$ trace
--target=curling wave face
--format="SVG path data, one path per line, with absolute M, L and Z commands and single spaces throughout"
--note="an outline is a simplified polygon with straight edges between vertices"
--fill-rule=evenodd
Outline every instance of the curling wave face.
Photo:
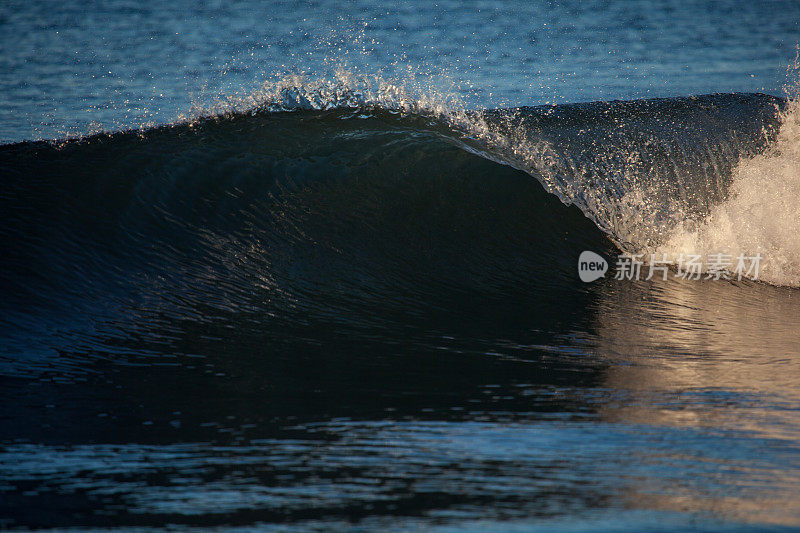
M 742 245 L 748 251 L 769 244 L 764 270 L 767 282 L 793 284 L 798 260 L 791 247 L 791 215 L 798 207 L 784 192 L 796 176 L 795 107 L 773 97 L 751 93 L 623 102 L 607 102 L 475 112 L 454 109 L 436 99 L 414 100 L 384 86 L 379 97 L 338 86 L 325 90 L 288 84 L 279 88 L 258 107 L 145 131 L 101 135 L 57 143 L 21 143 L 0 148 L 3 181 L 1 244 L 11 252 L 2 259 L 3 326 L 9 339 L 4 360 L 10 372 L 38 371 L 31 354 L 50 353 L 53 345 L 70 344 L 59 331 L 136 331 L 142 324 L 162 322 L 165 315 L 196 317 L 250 312 L 279 340 L 291 330 L 322 321 L 357 330 L 402 330 L 407 324 L 447 315 L 466 294 L 480 304 L 483 313 L 511 316 L 510 297 L 557 331 L 559 319 L 542 303 L 581 300 L 573 265 L 580 250 L 653 250 L 674 245 L 677 224 L 714 244 Z M 724 236 L 722 244 L 707 237 L 720 209 L 740 213 L 739 232 L 777 209 L 781 237 L 764 226 L 748 233 L 750 241 Z M 775 168 L 764 188 L 777 202 L 759 205 L 746 190 L 762 168 Z M 93 346 L 93 357 L 103 359 L 107 345 Z M 62 364 L 84 368 L 79 361 L 60 357 Z M 75 320 L 80 314 L 96 317 L 90 324 Z M 759 211 L 737 204 L 748 201 L 761 206 Z M 112 357 L 121 351 L 116 339 Z
M 536 177 L 548 192 L 556 194 L 566 205 L 575 204 L 624 251 L 642 255 L 645 261 L 654 254 L 675 264 L 683 256 L 719 254 L 763 257 L 760 280 L 779 285 L 797 286 L 800 281 L 800 260 L 792 237 L 800 231 L 800 205 L 795 201 L 800 170 L 796 154 L 800 145 L 797 126 L 800 114 L 797 97 L 787 101 L 764 95 L 720 94 L 699 97 L 506 109 L 480 113 L 467 111 L 452 95 L 409 90 L 405 84 L 396 85 L 379 78 L 359 77 L 342 70 L 334 81 L 309 81 L 295 75 L 268 85 L 248 99 L 226 103 L 214 111 L 258 109 L 272 112 L 345 108 L 379 110 L 432 119 L 440 126 L 453 130 L 444 134 L 482 156 L 520 169 Z

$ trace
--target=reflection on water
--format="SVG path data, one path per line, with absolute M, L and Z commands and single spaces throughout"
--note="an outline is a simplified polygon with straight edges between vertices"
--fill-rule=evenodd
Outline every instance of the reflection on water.
M 778 439 L 797 439 L 800 421 L 793 415 L 800 399 L 800 361 L 795 357 L 800 349 L 800 332 L 797 328 L 800 304 L 796 291 L 750 282 L 739 284 L 724 282 L 672 280 L 659 284 L 620 284 L 604 293 L 596 308 L 597 348 L 604 356 L 631 364 L 610 366 L 605 381 L 616 390 L 629 392 L 631 400 L 639 397 L 663 400 L 646 404 L 630 403 L 623 406 L 605 406 L 602 414 L 609 419 L 683 426 L 716 427 L 722 430 L 743 430 Z
M 595 307 L 598 353 L 622 364 L 609 365 L 604 380 L 614 396 L 598 410 L 604 422 L 644 425 L 647 432 L 660 432 L 672 427 L 685 431 L 686 438 L 664 454 L 648 453 L 636 460 L 659 466 L 659 474 L 646 476 L 628 487 L 627 500 L 636 507 L 689 511 L 706 511 L 739 520 L 800 525 L 800 462 L 798 456 L 800 437 L 800 332 L 797 328 L 800 300 L 795 290 L 754 283 L 672 280 L 664 283 L 607 285 Z M 676 475 L 663 478 L 663 469 L 673 469 Z

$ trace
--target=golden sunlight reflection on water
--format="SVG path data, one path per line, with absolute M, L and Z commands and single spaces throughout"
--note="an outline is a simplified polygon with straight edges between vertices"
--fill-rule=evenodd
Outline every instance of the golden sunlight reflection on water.
M 800 339 L 796 321 L 800 315 L 800 292 L 758 283 L 672 280 L 662 283 L 617 284 L 605 292 L 595 311 L 599 351 L 620 363 L 609 367 L 606 383 L 618 400 L 604 403 L 599 414 L 608 422 L 630 424 L 659 431 L 669 427 L 719 438 L 720 450 L 708 442 L 682 442 L 674 452 L 634 459 L 658 467 L 659 474 L 640 476 L 628 485 L 626 498 L 632 507 L 687 512 L 707 512 L 749 522 L 791 525 L 800 524 L 797 489 L 800 485 L 800 467 L 794 457 L 800 437 L 800 424 L 797 415 L 800 405 Z M 670 478 L 663 476 L 663 469 L 686 469 L 688 464 L 694 475 Z

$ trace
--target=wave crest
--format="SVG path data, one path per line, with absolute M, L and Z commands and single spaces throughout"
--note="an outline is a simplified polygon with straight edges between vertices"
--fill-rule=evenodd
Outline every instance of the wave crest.
M 442 130 L 446 136 L 468 150 L 495 161 L 527 172 L 567 205 L 574 204 L 624 251 L 635 253 L 666 253 L 670 258 L 685 253 L 762 253 L 766 259 L 761 279 L 772 283 L 796 285 L 800 279 L 800 252 L 791 239 L 800 230 L 797 204 L 798 172 L 798 99 L 794 99 L 780 111 L 782 100 L 764 95 L 719 94 L 679 99 L 657 99 L 626 102 L 603 102 L 495 110 L 469 111 L 453 91 L 438 91 L 412 77 L 392 82 L 377 76 L 360 76 L 342 69 L 330 80 L 291 76 L 265 86 L 246 101 L 237 101 L 231 109 L 274 112 L 352 108 L 360 112 L 390 112 Z

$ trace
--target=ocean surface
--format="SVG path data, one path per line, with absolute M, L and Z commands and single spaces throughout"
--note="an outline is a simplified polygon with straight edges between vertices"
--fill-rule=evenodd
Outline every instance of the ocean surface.
M 358 531 L 792 531 L 800 528 L 800 98 L 800 2 L 271 2 L 51 2 L 9 0 L 0 11 L 0 529 Z M 604 275 L 585 282 L 579 259 L 588 250 L 606 264 Z

